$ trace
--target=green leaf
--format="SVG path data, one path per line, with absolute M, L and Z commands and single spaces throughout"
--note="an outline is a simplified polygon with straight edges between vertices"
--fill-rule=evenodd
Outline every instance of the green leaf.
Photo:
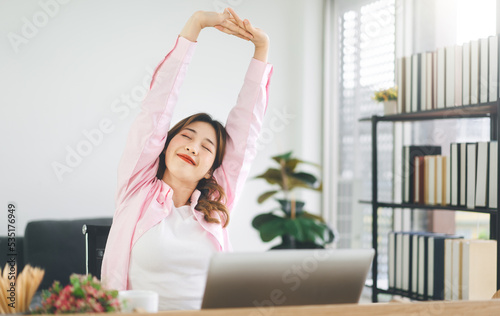
M 51 292 L 49 290 L 45 289 L 43 289 L 42 292 L 42 296 L 43 300 L 47 300 L 51 295 Z
M 282 188 L 283 186 L 283 181 L 281 171 L 277 169 L 273 168 L 269 168 L 266 172 L 262 174 L 255 177 L 256 178 L 260 178 L 265 179 L 268 183 L 273 184 L 279 184 Z
M 317 226 L 317 225 L 313 219 L 311 219 L 302 217 L 297 219 L 300 224 L 301 225 L 304 232 L 304 240 L 302 241 L 307 241 L 314 242 L 316 238 L 315 231 L 314 231 Z
M 280 165 L 282 160 L 288 161 L 291 157 L 292 153 L 292 151 L 288 152 L 287 153 L 272 157 L 272 159 L 276 161 Z
M 301 161 L 301 160 L 294 158 L 292 159 L 290 159 L 285 162 L 285 170 L 287 174 L 289 174 L 293 173 L 296 167 Z
M 319 169 L 320 171 L 322 168 L 323 167 L 319 164 L 315 163 L 302 160 L 300 160 L 300 163 L 307 164 L 315 167 Z
M 325 239 L 325 232 L 327 229 L 327 227 L 321 224 L 315 224 L 310 227 L 312 232 L 315 234 L 315 238 L 316 236 L 318 237 L 322 240 L 324 241 Z
M 328 240 L 327 238 L 326 243 L 331 243 L 333 242 L 335 237 L 333 231 L 330 227 L 327 226 L 328 232 Z
M 302 235 L 301 229 L 295 220 L 289 219 L 287 219 L 284 223 L 284 227 L 287 235 L 288 234 L 294 236 L 296 239 L 297 237 Z
M 304 217 L 314 219 L 323 223 L 326 221 L 323 218 L 323 217 L 303 211 L 301 214 L 301 217 Z
M 53 286 L 53 292 L 57 294 L 59 294 L 59 293 L 62 289 L 62 287 L 59 281 L 54 281 Z
M 85 294 L 84 290 L 80 287 L 73 289 L 73 295 L 78 298 L 84 298 L 85 296 Z
M 301 181 L 311 186 L 311 187 L 315 187 L 315 185 L 318 181 L 316 177 L 313 175 L 308 173 L 302 172 L 297 172 L 299 173 L 294 173 L 290 174 L 290 177 L 292 177 Z
M 317 235 L 323 242 L 325 244 L 331 243 L 334 239 L 334 235 L 332 230 L 328 225 L 324 223 L 319 223 L 321 224 L 317 224 L 313 227 L 312 228 Z
M 275 220 L 276 218 L 280 218 L 280 219 L 282 218 L 278 216 L 271 213 L 264 213 L 266 214 L 261 214 L 256 216 L 253 220 L 252 222 L 252 226 L 258 230 L 260 230 L 260 227 L 267 222 Z
M 291 190 L 296 188 L 300 188 L 313 189 L 312 186 L 301 180 L 291 177 L 289 177 L 288 180 L 288 189 Z
M 261 238 L 264 242 L 268 242 L 275 238 L 275 237 L 283 235 L 285 233 L 284 224 L 285 219 L 276 216 L 276 218 L 270 221 L 266 222 L 261 225 L 259 229 Z
M 276 190 L 272 190 L 274 191 L 269 191 L 262 194 L 258 197 L 258 202 L 259 204 L 262 203 L 269 198 L 278 192 L 280 192 Z
M 284 226 L 285 226 L 286 232 L 287 233 L 293 236 L 299 241 L 305 241 L 305 238 L 304 229 L 300 222 L 300 220 L 296 219 L 287 219 Z

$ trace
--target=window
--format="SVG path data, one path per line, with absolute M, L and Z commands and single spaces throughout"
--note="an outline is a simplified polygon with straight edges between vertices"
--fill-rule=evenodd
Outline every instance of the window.
M 340 1 L 340 7 L 346 8 L 338 11 L 339 53 L 339 118 L 338 134 L 339 172 L 336 176 L 338 194 L 336 227 L 338 231 L 337 246 L 341 248 L 371 248 L 371 205 L 358 203 L 359 200 L 371 200 L 371 123 L 359 122 L 360 118 L 383 113 L 382 106 L 371 99 L 375 90 L 394 86 L 395 46 L 395 0 L 380 0 L 361 3 L 357 1 Z M 393 128 L 391 124 L 379 124 L 378 134 L 379 148 L 379 199 L 392 200 L 392 160 Z M 379 224 L 379 233 L 381 237 L 391 229 L 392 210 L 388 209 L 380 211 Z M 387 272 L 386 257 L 387 243 L 379 245 L 379 268 L 381 275 Z

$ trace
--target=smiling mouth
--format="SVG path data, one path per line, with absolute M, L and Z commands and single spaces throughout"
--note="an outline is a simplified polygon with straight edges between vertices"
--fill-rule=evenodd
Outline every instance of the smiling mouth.
M 178 154 L 178 157 L 190 164 L 193 165 L 195 165 L 195 163 L 193 159 L 187 155 L 182 154 Z

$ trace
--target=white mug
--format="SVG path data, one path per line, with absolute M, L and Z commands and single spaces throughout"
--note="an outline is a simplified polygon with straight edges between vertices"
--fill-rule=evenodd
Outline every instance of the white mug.
M 125 291 L 119 291 L 119 295 L 118 295 L 121 307 L 122 312 L 126 312 L 128 313 L 142 310 L 149 313 L 154 313 L 158 312 L 159 297 L 158 293 L 153 291 L 141 290 L 129 290 Z

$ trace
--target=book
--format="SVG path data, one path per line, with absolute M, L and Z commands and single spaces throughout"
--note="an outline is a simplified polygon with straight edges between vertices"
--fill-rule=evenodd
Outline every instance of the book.
M 446 74 L 446 59 L 445 48 L 437 48 L 437 104 L 436 108 L 444 108 L 446 104 L 446 78 L 445 80 Z
M 428 110 L 432 110 L 434 107 L 433 103 L 434 101 L 433 95 L 434 91 L 434 79 L 433 75 L 434 71 L 433 66 L 433 60 L 434 56 L 433 52 L 428 52 L 426 55 L 426 88 L 425 90 L 426 94 L 426 98 L 425 109 Z
M 497 290 L 496 285 L 497 273 L 496 269 L 497 259 L 497 240 L 469 240 L 463 242 L 462 261 L 462 300 L 475 300 L 490 299 Z
M 432 109 L 436 109 L 437 108 L 438 98 L 437 96 L 438 92 L 437 93 L 438 85 L 437 81 L 438 75 L 438 70 L 437 51 L 435 51 L 431 54 L 433 54 L 432 61 L 432 72 L 433 70 L 432 77 L 432 99 L 433 97 L 432 104 Z
M 488 44 L 488 38 L 483 38 L 479 40 L 480 44 L 480 50 L 479 69 L 480 67 L 479 74 L 479 96 L 480 94 L 479 101 L 481 103 L 487 103 L 489 94 L 488 89 L 489 84 L 488 82 L 489 76 L 488 69 L 489 71 L 488 56 L 489 51 Z
M 444 240 L 446 241 L 445 242 L 444 249 L 445 247 L 444 263 L 445 267 L 444 268 L 444 300 L 451 300 L 452 298 L 452 281 L 453 283 L 452 274 L 452 263 L 453 259 L 452 244 L 453 239 L 448 238 Z
M 452 288 L 451 295 L 453 300 L 462 300 L 462 258 L 463 242 L 466 240 L 460 239 L 456 239 L 452 241 L 452 264 L 451 262 L 452 270 L 452 282 L 451 284 Z
M 461 106 L 462 104 L 463 90 L 462 92 L 463 82 L 463 76 L 462 72 L 463 60 L 462 61 L 463 55 L 463 48 L 461 45 L 457 45 L 456 47 L 455 45 L 455 63 L 454 68 L 455 66 L 454 81 L 455 86 L 454 105 L 457 106 Z
M 412 96 L 411 105 L 411 112 L 419 112 L 421 108 L 420 107 L 420 96 L 421 94 L 420 89 L 421 83 L 420 85 L 421 73 L 421 54 L 414 54 L 411 56 L 412 66 L 412 79 L 411 98 Z
M 443 160 L 444 156 L 437 155 L 435 158 L 435 169 L 436 173 L 435 190 L 436 195 L 435 196 L 435 204 L 440 205 L 444 205 L 444 201 L 445 195 L 442 190 L 445 189 L 445 182 L 442 180 L 445 180 L 446 173 L 445 172 L 445 165 L 443 169 Z
M 443 206 L 444 205 L 450 205 L 451 203 L 451 161 L 450 156 L 446 156 L 448 157 L 444 157 L 446 162 L 446 169 L 444 174 L 445 178 L 446 179 L 442 182 L 445 183 L 445 197 Z
M 436 171 L 436 155 L 431 155 L 429 156 L 425 156 L 424 166 L 425 170 L 425 181 L 424 186 L 426 193 L 424 194 L 425 198 L 424 200 L 427 205 L 436 205 L 436 184 L 437 180 Z
M 498 191 L 498 141 L 491 141 L 489 144 L 489 177 L 488 184 L 489 182 L 488 189 L 488 204 L 489 208 L 497 208 L 498 202 L 497 204 L 498 195 L 497 197 Z
M 397 59 L 397 83 L 398 89 L 397 108 L 397 112 L 400 113 L 404 113 L 405 97 L 405 87 L 406 89 L 405 80 L 405 57 L 402 57 Z
M 418 250 L 419 248 L 418 255 L 418 296 L 421 297 L 426 297 L 428 290 L 428 277 L 427 279 L 428 271 L 428 264 L 427 266 L 428 258 L 428 239 L 426 235 L 420 235 L 418 239 Z
M 419 251 L 418 244 L 419 236 L 423 234 L 421 233 L 415 233 L 411 236 L 412 240 L 411 262 L 411 286 L 410 293 L 416 295 L 418 295 L 418 258 Z
M 423 204 L 427 205 L 430 204 L 429 201 L 429 164 L 429 156 L 424 156 L 423 163 L 423 174 L 424 172 L 423 180 L 420 184 L 419 190 L 421 190 L 424 192 L 423 195 L 424 196 L 423 200 Z
M 418 261 L 417 263 L 418 255 L 418 236 L 423 233 L 417 232 L 403 232 L 403 257 L 402 280 L 402 290 L 411 293 L 417 294 L 417 273 Z
M 449 201 L 447 201 L 448 192 L 449 178 L 449 171 L 448 166 L 449 168 L 448 162 L 449 160 L 447 156 L 441 156 L 442 162 L 441 160 L 442 168 L 442 201 L 441 205 L 445 206 L 449 204 Z
M 476 182 L 476 186 L 475 207 L 487 207 L 487 195 L 488 173 L 488 156 L 489 142 L 477 142 L 477 163 Z
M 466 176 L 466 205 L 468 209 L 474 209 L 475 205 L 475 201 L 476 177 L 476 167 L 477 169 L 476 161 L 477 143 L 467 143 L 466 146 L 467 153 L 466 154 L 467 175 Z
M 415 182 L 416 169 L 415 161 L 415 157 L 419 156 L 432 155 L 441 155 L 441 146 L 425 145 L 412 145 L 410 146 L 403 146 L 402 160 L 403 188 L 403 194 L 402 201 L 405 203 L 416 203 L 415 196 L 415 189 L 416 191 Z
M 424 186 L 425 180 L 425 156 L 419 156 L 415 157 L 415 182 L 414 189 L 415 187 L 414 196 L 414 203 L 417 204 L 424 204 L 425 202 L 425 190 Z
M 395 257 L 396 245 L 396 236 L 394 231 L 390 232 L 389 231 L 388 240 L 388 278 L 389 288 L 391 289 L 395 288 L 395 271 L 396 261 Z
M 479 56 L 479 40 L 474 40 L 470 42 L 470 104 L 475 104 L 479 103 Z
M 455 46 L 449 46 L 445 48 L 445 55 L 446 53 L 445 62 L 445 107 L 451 107 L 455 106 L 455 50 Z
M 409 232 L 402 232 L 402 258 L 401 285 L 401 289 L 404 291 L 410 291 L 411 267 L 410 268 L 411 260 L 410 262 L 411 255 L 411 247 L 410 245 L 412 240 Z
M 396 261 L 395 272 L 395 288 L 401 290 L 403 286 L 403 281 L 402 277 L 403 269 L 403 236 L 402 232 L 396 232 L 395 234 L 396 242 L 396 246 L 395 257 Z
M 499 76 L 498 69 L 498 48 L 499 36 L 497 35 L 495 36 L 491 36 L 488 38 L 489 42 L 488 44 L 489 50 L 489 58 L 488 56 L 489 64 L 489 80 L 488 78 L 489 84 L 489 90 L 488 102 L 494 102 L 498 100 L 498 80 L 499 82 L 498 74 Z
M 428 296 L 435 300 L 444 300 L 445 298 L 444 292 L 445 278 L 445 239 L 452 239 L 463 238 L 459 236 L 451 235 L 436 234 L 428 238 L 428 252 L 429 250 L 428 258 Z
M 463 45 L 462 56 L 462 105 L 467 105 L 471 104 L 470 99 L 470 58 L 471 47 L 470 43 L 464 43 Z
M 419 78 L 419 89 L 420 93 L 419 98 L 419 110 L 424 112 L 427 108 L 427 91 L 426 93 L 427 87 L 427 73 L 426 75 L 427 69 L 427 53 L 423 53 L 419 54 L 420 58 L 419 64 L 420 62 L 419 70 L 420 68 Z
M 406 58 L 405 56 L 405 66 L 404 70 L 405 74 L 405 80 L 404 84 L 405 88 L 405 99 L 404 104 L 403 113 L 407 113 L 411 112 L 412 106 L 412 97 L 411 99 L 412 93 L 412 61 L 411 56 L 407 56 Z
M 466 160 L 466 153 L 467 155 L 466 143 L 461 143 L 459 144 L 460 148 L 460 167 L 459 171 L 460 187 L 460 206 L 466 206 L 466 193 L 467 195 L 466 186 L 467 167 Z
M 458 206 L 460 201 L 460 156 L 461 158 L 460 151 L 460 147 L 458 143 L 451 143 L 450 146 L 450 191 L 451 205 Z
M 431 269 L 429 266 L 430 259 L 432 262 L 432 274 L 434 273 L 433 266 L 434 258 L 433 256 L 429 257 L 430 252 L 429 243 L 430 238 L 436 236 L 444 236 L 444 234 L 432 233 L 420 233 L 418 236 L 418 271 L 417 276 L 418 282 L 417 291 L 418 297 L 424 299 L 433 297 L 429 293 L 429 274 L 431 273 Z

